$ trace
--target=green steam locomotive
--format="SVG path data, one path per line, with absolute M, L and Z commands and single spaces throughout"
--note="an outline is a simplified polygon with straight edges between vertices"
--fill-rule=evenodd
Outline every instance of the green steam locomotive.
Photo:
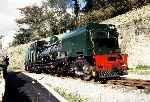
M 60 38 L 60 36 L 54 36 L 50 37 L 49 41 L 38 41 L 32 44 L 28 50 L 27 53 L 25 64 L 25 69 L 26 71 L 39 73 L 43 72 L 60 75 L 68 75 L 80 77 L 81 79 L 88 80 L 93 79 L 91 78 L 98 79 L 105 79 L 117 77 L 127 74 L 128 65 L 127 62 L 127 58 L 128 58 L 127 54 L 122 54 L 118 43 L 118 34 L 117 30 L 114 25 L 110 24 L 108 24 L 90 23 L 82 27 L 80 27 L 71 32 L 62 34 Z

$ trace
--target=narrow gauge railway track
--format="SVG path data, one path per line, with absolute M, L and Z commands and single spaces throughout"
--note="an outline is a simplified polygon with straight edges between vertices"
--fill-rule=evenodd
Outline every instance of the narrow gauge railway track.
M 130 79 L 123 77 L 116 79 L 104 80 L 100 81 L 102 80 L 94 82 L 94 80 L 88 81 L 81 80 L 84 82 L 87 83 L 104 84 L 108 84 L 117 85 L 121 85 L 127 87 L 132 87 L 136 89 L 140 89 L 149 90 L 150 92 L 150 80 L 135 79 Z M 75 79 L 75 80 L 79 78 L 65 77 L 60 77 L 63 78 L 68 78 Z
M 110 80 L 107 82 L 108 84 L 121 85 L 130 87 L 134 87 L 138 89 L 146 89 L 150 90 L 150 80 L 144 80 L 138 79 L 134 79 L 120 78 L 122 79 Z

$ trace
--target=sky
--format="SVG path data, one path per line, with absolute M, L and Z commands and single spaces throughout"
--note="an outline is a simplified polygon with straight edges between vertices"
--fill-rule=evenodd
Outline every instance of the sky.
M 15 20 L 18 16 L 19 18 L 19 10 L 16 8 L 26 7 L 24 6 L 36 4 L 39 5 L 41 0 L 0 0 L 0 35 L 4 35 L 4 38 L 2 40 L 3 47 L 7 47 L 9 42 L 11 42 L 14 35 L 15 31 L 17 31 L 17 26 Z

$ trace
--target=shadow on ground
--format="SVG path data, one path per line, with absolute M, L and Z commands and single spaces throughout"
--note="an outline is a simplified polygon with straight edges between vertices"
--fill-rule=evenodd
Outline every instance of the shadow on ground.
M 26 94 L 25 96 L 25 93 L 20 91 L 20 88 L 24 86 L 26 82 L 26 81 L 21 78 L 19 78 L 18 79 L 17 74 L 20 74 L 16 72 L 17 73 L 11 72 L 7 73 L 4 74 L 5 82 L 5 92 L 3 97 L 3 101 L 1 102 L 32 102 Z
M 5 83 L 5 92 L 3 97 L 3 101 L 1 102 L 59 102 L 58 99 L 55 98 L 51 93 L 35 80 L 34 80 L 31 78 L 27 76 L 20 72 L 6 72 L 4 73 Z

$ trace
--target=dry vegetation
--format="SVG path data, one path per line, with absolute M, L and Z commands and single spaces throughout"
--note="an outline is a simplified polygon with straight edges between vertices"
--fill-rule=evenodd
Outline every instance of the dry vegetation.
M 24 69 L 24 65 L 26 52 L 29 46 L 30 46 L 30 42 L 29 44 L 20 45 L 16 47 L 12 47 L 7 50 L 8 56 L 9 54 L 10 62 L 9 68 L 14 69 Z

